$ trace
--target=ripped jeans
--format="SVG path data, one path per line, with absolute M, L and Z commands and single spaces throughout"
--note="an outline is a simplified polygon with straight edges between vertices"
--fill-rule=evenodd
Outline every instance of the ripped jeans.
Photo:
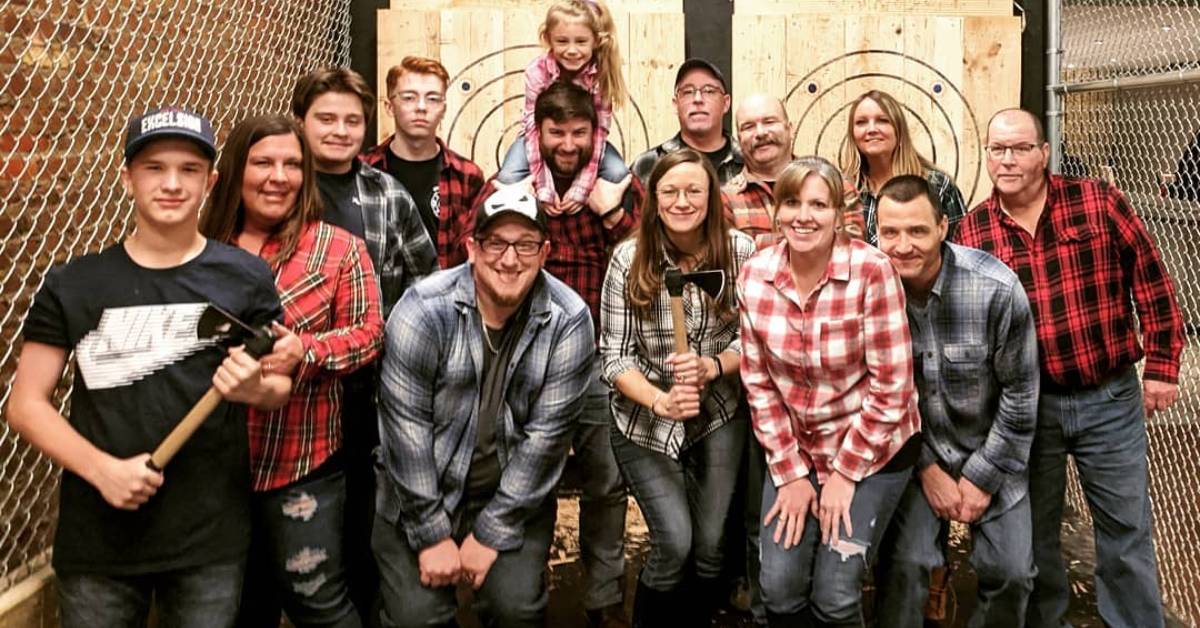
M 306 477 L 282 488 L 254 494 L 251 502 L 253 531 L 238 621 L 239 628 L 278 627 L 281 607 L 295 627 L 326 626 L 341 628 L 358 628 L 363 624 L 348 594 L 343 556 L 343 527 L 346 481 L 341 468 L 325 468 L 336 462 L 330 461 Z
M 862 597 L 863 578 L 887 526 L 911 476 L 912 468 L 906 467 L 895 471 L 880 471 L 857 482 L 850 509 L 853 536 L 846 537 L 842 526 L 841 547 L 836 550 L 820 543 L 819 520 L 808 513 L 800 542 L 786 550 L 774 541 L 776 522 L 760 530 L 760 584 L 770 626 L 808 625 L 803 617 L 812 617 L 829 626 L 863 626 Z M 777 490 L 769 474 L 764 478 L 761 517 L 765 518 L 776 500 Z M 815 471 L 807 478 L 819 492 Z

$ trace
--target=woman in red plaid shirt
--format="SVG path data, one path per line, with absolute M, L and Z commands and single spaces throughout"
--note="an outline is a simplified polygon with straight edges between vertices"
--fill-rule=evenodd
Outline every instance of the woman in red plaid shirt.
M 251 411 L 248 416 L 253 497 L 251 502 L 253 532 L 238 626 L 278 627 L 281 605 L 294 626 L 361 627 L 359 615 L 348 596 L 342 559 L 342 529 L 345 483 L 339 453 L 342 444 L 341 377 L 372 361 L 381 350 L 383 322 L 373 268 L 364 242 L 348 232 L 318 220 L 323 210 L 314 177 L 312 156 L 296 123 L 284 116 L 262 116 L 245 120 L 232 129 L 218 165 L 219 179 L 201 221 L 201 232 L 210 238 L 235 244 L 265 259 L 273 269 L 287 327 L 275 327 L 285 341 L 262 360 L 263 370 L 291 374 L 295 382 L 289 403 L 276 411 Z
M 919 418 L 912 376 L 912 358 L 903 287 L 888 258 L 873 247 L 843 234 L 844 186 L 837 169 L 825 159 L 808 156 L 790 164 L 777 180 L 775 225 L 782 242 L 748 260 L 740 275 L 737 288 L 741 307 L 742 376 L 748 395 L 754 431 L 764 450 L 769 473 L 764 482 L 762 504 L 763 524 L 769 528 L 760 538 L 762 591 L 770 626 L 810 625 L 862 626 L 861 578 L 910 476 L 918 451 Z

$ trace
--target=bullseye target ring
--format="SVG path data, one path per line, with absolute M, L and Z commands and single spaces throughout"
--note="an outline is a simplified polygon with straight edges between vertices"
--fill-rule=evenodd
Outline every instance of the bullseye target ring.
M 974 197 L 983 178 L 983 145 L 981 129 L 973 108 L 959 87 L 943 73 L 923 60 L 897 51 L 874 49 L 867 49 L 847 53 L 830 59 L 815 67 L 788 90 L 784 103 L 788 111 L 803 110 L 794 119 L 796 135 L 793 151 L 797 154 L 839 155 L 847 140 L 844 132 L 848 111 L 854 100 L 869 88 L 855 89 L 855 83 L 871 82 L 870 87 L 889 92 L 901 102 L 915 147 L 954 179 L 968 201 Z M 902 58 L 908 70 L 914 69 L 908 63 L 923 69 L 915 73 L 929 76 L 905 76 L 884 72 L 864 71 L 842 77 L 827 85 L 822 85 L 816 77 L 830 65 L 856 57 L 870 58 L 870 54 Z M 819 120 L 814 112 L 818 106 L 828 107 L 828 98 L 835 98 L 840 89 L 845 89 L 846 98 L 836 102 L 837 108 Z M 931 115 L 928 119 L 909 105 L 913 94 L 929 102 Z M 939 151 L 934 137 L 939 130 L 950 137 L 949 151 Z M 957 125 L 948 108 L 952 105 L 945 99 L 954 99 L 961 107 L 962 123 Z M 975 139 L 975 151 L 969 155 L 963 141 L 967 136 Z M 891 89 L 887 82 L 894 82 L 896 87 Z
M 497 75 L 476 80 L 472 72 L 483 63 L 507 52 L 527 50 L 540 53 L 540 44 L 522 44 L 502 48 L 479 57 L 468 63 L 449 80 L 450 89 L 466 96 L 452 116 L 446 135 L 449 143 L 465 148 L 466 156 L 482 166 L 488 156 L 494 160 L 495 168 L 498 169 L 508 148 L 519 138 L 522 126 L 520 120 L 506 122 L 502 112 L 508 103 L 523 100 L 525 94 L 505 95 L 504 90 L 506 79 L 523 74 L 525 68 L 509 70 Z M 630 97 L 629 104 L 633 112 L 634 128 L 626 130 L 618 117 L 613 116 L 608 141 L 621 152 L 622 157 L 628 158 L 628 148 L 641 140 L 641 145 L 649 146 L 649 134 L 647 124 L 637 103 Z M 486 106 L 487 109 L 472 126 L 464 116 L 465 112 Z M 469 141 L 460 139 L 463 134 L 469 134 Z M 494 137 L 494 143 L 482 138 Z

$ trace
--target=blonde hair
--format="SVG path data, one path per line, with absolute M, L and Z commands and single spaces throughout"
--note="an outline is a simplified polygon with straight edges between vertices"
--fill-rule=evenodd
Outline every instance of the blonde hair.
M 623 106 L 628 97 L 628 90 L 624 81 L 621 68 L 622 63 L 617 41 L 614 22 L 611 12 L 602 0 L 558 0 L 548 10 L 545 19 L 539 30 L 539 36 L 543 44 L 549 47 L 549 32 L 563 22 L 570 20 L 581 20 L 592 32 L 596 40 L 592 61 L 598 66 L 598 84 L 601 98 L 615 109 Z
M 890 120 L 895 132 L 896 144 L 892 152 L 892 176 L 911 175 L 926 177 L 929 170 L 937 170 L 933 163 L 918 153 L 913 144 L 902 106 L 895 98 L 885 92 L 871 89 L 860 96 L 850 105 L 846 138 L 841 150 L 840 165 L 847 179 L 852 182 L 856 188 L 861 188 L 869 172 L 869 167 L 853 140 L 854 119 L 857 108 L 865 100 L 869 99 L 876 103 Z

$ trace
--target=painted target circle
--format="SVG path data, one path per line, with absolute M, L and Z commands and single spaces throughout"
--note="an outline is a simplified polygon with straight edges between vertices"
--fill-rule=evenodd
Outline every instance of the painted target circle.
M 541 50 L 540 44 L 523 44 L 498 49 L 469 62 L 452 77 L 449 83 L 458 86 L 465 97 L 451 118 L 445 137 L 446 141 L 486 170 L 489 163 L 498 169 L 508 148 L 519 138 L 522 126 L 521 120 L 506 119 L 504 110 L 508 104 L 515 102 L 519 108 L 523 104 L 524 93 L 505 94 L 506 79 L 523 75 L 524 68 L 504 71 L 494 76 L 481 78 L 479 68 L 496 57 L 512 51 L 529 51 L 534 54 Z M 647 124 L 635 100 L 631 96 L 628 105 L 632 114 L 633 128 L 627 130 L 615 115 L 612 119 L 608 140 L 627 161 L 633 157 L 628 154 L 628 148 L 635 145 L 650 146 Z M 467 117 L 466 112 L 477 114 Z
M 960 89 L 951 79 L 924 60 L 896 51 L 871 49 L 849 52 L 821 63 L 791 85 L 784 100 L 786 109 L 793 114 L 795 138 L 793 149 L 796 155 L 815 154 L 837 157 L 845 145 L 848 109 L 857 97 L 870 89 L 879 89 L 889 93 L 901 103 L 915 148 L 954 179 L 968 202 L 972 200 L 986 178 L 984 170 L 982 130 L 973 108 Z M 825 76 L 834 64 L 852 59 L 864 67 L 885 67 L 898 59 L 904 63 L 904 75 L 886 72 L 862 71 L 833 76 Z

